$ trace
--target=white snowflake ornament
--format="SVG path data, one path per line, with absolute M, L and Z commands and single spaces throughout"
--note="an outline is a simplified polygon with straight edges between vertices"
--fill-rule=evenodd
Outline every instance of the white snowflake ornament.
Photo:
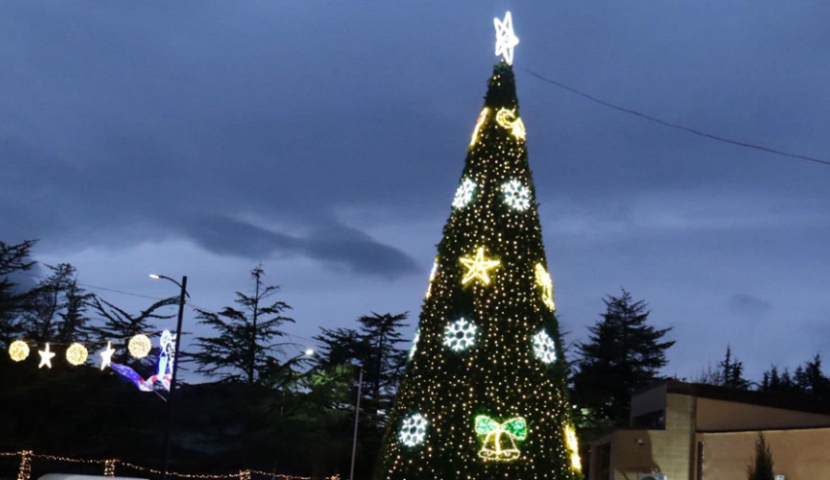
M 516 179 L 512 179 L 501 186 L 504 193 L 504 200 L 507 205 L 518 211 L 525 211 L 530 207 L 531 203 L 530 199 L 531 193 L 529 188 Z
M 452 206 L 457 209 L 462 208 L 469 204 L 473 198 L 476 186 L 475 182 L 466 177 L 456 191 Z
M 399 439 L 406 447 L 413 447 L 423 443 L 425 438 L 426 428 L 428 424 L 427 420 L 419 413 L 416 413 L 404 419 L 403 424 L 399 433 Z
M 535 355 L 545 364 L 550 364 L 556 360 L 556 350 L 555 343 L 551 337 L 543 330 L 533 336 L 533 346 Z
M 466 350 L 474 345 L 477 326 L 473 323 L 461 317 L 460 319 L 447 325 L 444 332 L 444 345 L 456 352 L 460 352 Z

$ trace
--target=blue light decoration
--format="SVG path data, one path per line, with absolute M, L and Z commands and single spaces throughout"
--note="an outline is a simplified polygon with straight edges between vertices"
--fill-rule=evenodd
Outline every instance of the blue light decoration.
M 170 390 L 172 374 L 175 362 L 175 342 L 176 336 L 166 329 L 162 333 L 160 339 L 160 348 L 157 366 L 157 373 L 146 380 L 133 369 L 125 365 L 114 363 L 111 364 L 111 368 L 121 376 L 134 383 L 139 390 L 143 392 L 150 392 L 162 389 L 168 391 Z

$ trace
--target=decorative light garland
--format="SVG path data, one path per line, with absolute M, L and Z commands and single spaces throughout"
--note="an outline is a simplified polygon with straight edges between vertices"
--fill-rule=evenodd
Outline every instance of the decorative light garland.
M 87 361 L 88 355 L 88 351 L 82 344 L 78 343 L 73 343 L 66 351 L 65 355 L 68 362 L 73 365 L 77 366 L 81 365 Z
M 476 325 L 463 317 L 449 324 L 445 327 L 443 344 L 455 352 L 460 352 L 472 347 L 475 343 L 475 337 L 477 329 Z
M 399 434 L 399 439 L 406 447 L 414 447 L 424 442 L 428 422 L 420 413 L 416 413 L 405 418 Z
M 133 357 L 137 359 L 141 359 L 145 357 L 150 353 L 152 346 L 149 338 L 142 333 L 131 338 L 128 344 L 128 350 Z
M 485 257 L 484 251 L 484 247 L 478 247 L 475 258 L 465 257 L 461 257 L 459 261 L 469 269 L 462 280 L 462 284 L 466 284 L 475 279 L 479 279 L 487 286 L 490 282 L 490 278 L 488 274 L 488 271 L 497 267 L 500 265 L 500 261 L 496 260 L 490 260 Z
M 16 362 L 20 362 L 24 360 L 29 356 L 30 352 L 29 347 L 27 343 L 21 340 L 16 340 L 10 344 L 9 349 L 9 354 L 11 359 Z
M 521 454 L 516 446 L 515 441 L 525 440 L 527 436 L 527 425 L 525 419 L 521 417 L 512 418 L 501 423 L 485 415 L 478 415 L 475 419 L 475 431 L 477 435 L 484 436 L 483 446 L 477 455 L 485 461 L 511 461 L 517 459 Z

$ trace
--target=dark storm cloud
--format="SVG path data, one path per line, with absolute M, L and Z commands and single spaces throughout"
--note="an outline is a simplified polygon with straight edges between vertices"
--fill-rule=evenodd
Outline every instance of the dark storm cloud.
M 830 152 L 828 97 L 830 93 L 830 2 L 610 0 L 518 3 L 289 0 L 154 2 L 0 2 L 0 223 L 1 239 L 41 238 L 37 252 L 95 261 L 103 250 L 125 252 L 142 243 L 170 245 L 181 239 L 218 254 L 255 261 L 303 257 L 366 279 L 332 283 L 343 289 L 335 312 L 317 300 L 319 279 L 286 261 L 280 277 L 307 286 L 304 315 L 336 319 L 347 309 L 356 316 L 369 307 L 366 289 L 390 298 L 388 277 L 401 279 L 392 309 L 416 311 L 424 283 L 411 255 L 427 268 L 458 179 L 494 57 L 492 19 L 510 6 L 520 41 L 516 54 L 518 90 L 551 265 L 566 326 L 578 340 L 602 308 L 600 298 L 624 285 L 653 307 L 652 319 L 679 336 L 671 356 L 674 369 L 694 371 L 708 359 L 719 359 L 726 344 L 742 342 L 767 365 L 766 352 L 796 352 L 795 348 L 772 348 L 769 338 L 804 341 L 799 322 L 826 317 L 828 210 L 828 169 L 705 140 L 613 111 L 543 83 L 521 70 L 523 66 L 604 99 L 707 132 L 815 156 Z M 767 323 L 767 335 L 748 337 L 744 333 L 771 307 L 792 314 L 794 324 Z M 121 270 L 146 270 L 139 255 Z M 99 266 L 104 285 L 113 273 Z M 171 245 L 166 253 L 173 260 L 181 252 Z M 756 301 L 728 295 L 750 293 Z M 214 291 L 237 287 L 216 283 Z
M 772 307 L 770 303 L 764 300 L 754 296 L 745 294 L 736 294 L 730 297 L 728 304 L 731 311 L 737 314 L 750 317 L 760 317 L 768 313 Z
M 281 255 L 300 254 L 313 259 L 325 261 L 359 274 L 373 274 L 393 278 L 401 275 L 420 271 L 414 261 L 398 250 L 376 242 L 362 232 L 344 225 L 332 224 L 314 230 L 309 236 L 297 237 L 271 231 L 245 222 L 218 216 L 203 216 L 194 218 L 183 219 L 182 224 L 187 235 L 208 250 L 221 254 L 227 254 L 252 258 L 264 258 L 276 253 Z

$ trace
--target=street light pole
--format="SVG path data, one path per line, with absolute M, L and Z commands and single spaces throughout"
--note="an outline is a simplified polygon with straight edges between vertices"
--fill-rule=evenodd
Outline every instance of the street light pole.
M 355 420 L 353 440 L 353 444 L 350 474 L 349 480 L 353 480 L 354 476 L 355 461 L 356 455 L 356 449 L 358 432 L 359 416 L 362 391 L 363 368 L 361 366 L 360 370 L 358 384 L 358 389 L 355 413 Z
M 167 401 L 168 412 L 167 413 L 167 425 L 165 433 L 163 473 L 162 480 L 167 480 L 169 467 L 171 434 L 173 419 L 173 403 L 176 385 L 178 368 L 178 362 L 180 354 L 180 346 L 182 330 L 184 306 L 186 302 L 186 296 L 189 296 L 186 290 L 187 282 L 187 276 L 182 277 L 181 283 L 167 276 L 150 274 L 150 277 L 156 279 L 165 279 L 170 281 L 179 286 L 181 290 L 179 304 L 175 344 L 175 355 L 172 368 L 172 373 L 169 393 Z

